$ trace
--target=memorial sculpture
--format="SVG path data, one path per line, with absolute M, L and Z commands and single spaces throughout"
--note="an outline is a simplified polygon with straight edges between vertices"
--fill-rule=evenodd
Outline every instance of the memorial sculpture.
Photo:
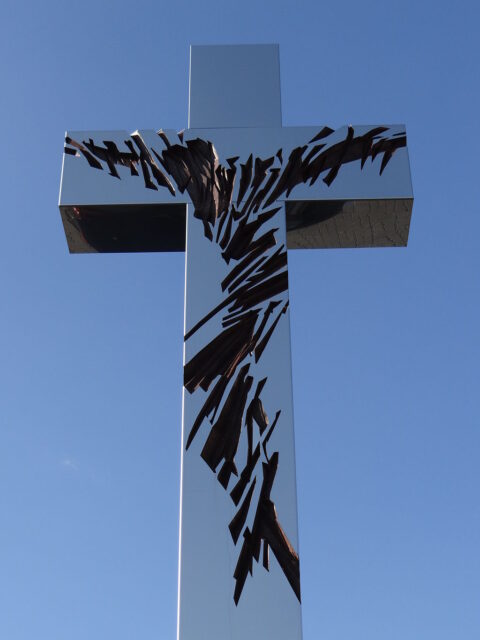
M 199 107 L 201 123 L 177 133 L 169 130 L 91 134 L 67 133 L 60 207 L 71 251 L 182 250 L 182 230 L 187 225 L 187 267 L 184 377 L 184 401 L 179 638 L 185 640 L 196 637 L 223 638 L 228 630 L 253 638 L 270 637 L 260 623 L 257 637 L 251 634 L 251 620 L 261 609 L 267 622 L 285 601 L 295 614 L 292 620 L 270 636 L 282 639 L 300 638 L 300 569 L 297 543 L 290 360 L 287 246 L 381 246 L 406 244 L 412 204 L 405 129 L 401 125 L 281 128 L 274 99 L 279 97 L 278 47 L 263 45 L 252 47 L 192 47 L 191 91 L 197 62 L 199 79 L 231 60 L 241 69 L 246 58 L 260 63 L 254 67 L 274 97 L 265 110 L 249 115 L 249 126 L 211 128 L 207 122 L 220 109 L 240 113 L 232 82 L 226 81 L 208 101 L 213 115 Z M 272 585 L 264 581 L 242 608 L 249 573 L 256 580 L 258 563 L 268 573 L 272 567 L 271 552 L 276 562 Z M 218 616 L 219 599 L 226 589 L 225 564 L 229 565 L 234 613 Z M 202 512 L 197 528 L 207 528 L 207 535 L 195 534 L 188 513 Z M 290 603 L 278 576 L 282 575 L 298 605 Z M 121 185 L 113 200 L 110 183 Z M 273 73 L 273 80 L 261 72 L 262 65 Z M 213 563 L 210 556 L 219 552 L 223 559 Z M 213 532 L 219 527 L 224 509 L 223 533 Z M 190 455 L 201 459 L 202 466 L 190 461 Z M 285 522 L 282 516 L 282 506 L 289 511 Z M 276 476 L 282 476 L 281 487 L 276 486 Z M 216 624 L 211 616 L 224 620 Z

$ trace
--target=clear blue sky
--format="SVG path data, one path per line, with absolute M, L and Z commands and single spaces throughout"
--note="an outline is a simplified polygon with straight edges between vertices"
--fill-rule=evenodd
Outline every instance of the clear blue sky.
M 180 440 L 184 258 L 182 254 L 69 256 L 57 207 L 64 130 L 89 129 L 183 128 L 186 124 L 189 44 L 279 42 L 284 125 L 406 123 L 415 196 L 409 246 L 405 249 L 302 251 L 290 256 L 292 331 L 304 627 L 304 640 L 477 640 L 480 636 L 479 377 L 479 291 L 480 181 L 478 175 L 480 13 L 476 2 L 285 1 L 96 1 L 40 2 L 3 0 L 0 10 L 1 123 L 0 380 L 0 640 L 159 640 L 175 638 Z

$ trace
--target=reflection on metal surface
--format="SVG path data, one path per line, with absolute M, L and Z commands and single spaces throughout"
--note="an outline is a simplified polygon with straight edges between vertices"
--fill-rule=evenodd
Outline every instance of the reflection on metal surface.
M 186 204 L 147 204 L 140 207 L 136 205 L 106 205 L 62 207 L 62 218 L 70 249 L 73 253 L 92 252 L 110 253 L 124 252 L 185 251 L 185 232 Z
M 147 217 L 141 211 L 154 205 L 159 208 L 192 203 L 192 198 L 184 183 L 197 169 L 204 174 L 190 185 L 198 209 L 208 209 L 209 202 L 200 203 L 202 191 L 209 200 L 222 193 L 230 209 L 218 202 L 219 223 L 216 232 L 224 250 L 231 237 L 231 225 L 246 204 L 255 213 L 262 210 L 262 203 L 272 196 L 277 197 L 275 204 L 286 201 L 289 230 L 286 245 L 290 248 L 301 246 L 384 246 L 405 245 L 411 211 L 412 192 L 407 151 L 405 147 L 405 128 L 401 125 L 370 127 L 362 125 L 354 128 L 342 127 L 334 131 L 326 127 L 273 127 L 262 129 L 187 130 L 179 134 L 172 130 L 155 132 L 147 129 L 131 136 L 125 131 L 68 132 L 65 151 L 59 204 L 71 252 L 86 252 L 100 249 L 87 245 L 79 230 L 71 225 L 69 217 L 74 206 L 81 223 L 84 207 L 136 205 L 142 226 Z M 334 201 L 352 202 L 374 208 L 374 233 L 362 233 L 364 213 L 355 225 L 354 233 L 344 224 L 348 237 L 339 239 L 331 222 L 320 225 L 307 237 L 291 231 L 291 222 L 298 229 L 298 216 L 291 220 L 290 211 L 300 202 L 312 204 L 317 222 L 331 215 Z M 97 232 L 104 237 L 117 235 L 110 227 L 113 220 L 99 218 L 95 223 Z M 362 165 L 361 144 L 372 141 L 370 159 Z M 117 178 L 107 191 L 101 168 Z M 402 234 L 380 232 L 384 221 L 389 230 L 397 223 Z M 391 206 L 397 205 L 406 210 L 398 219 Z M 289 173 L 296 172 L 301 150 L 300 181 Z M 179 181 L 178 186 L 163 164 L 167 163 Z M 332 176 L 340 159 L 342 169 L 331 183 Z M 130 251 L 129 247 L 116 242 L 116 251 Z M 323 162 L 325 167 L 318 180 L 312 181 Z M 145 247 L 139 246 L 140 250 L 151 250 L 146 234 Z M 203 154 L 202 165 L 195 164 L 199 153 Z M 208 186 L 212 180 L 217 183 L 218 191 Z M 78 162 L 77 156 L 83 156 L 88 162 Z M 294 187 L 281 191 L 288 184 Z M 213 139 L 215 146 L 207 148 Z M 183 243 L 176 243 L 179 251 Z
M 107 165 L 110 173 L 113 177 L 120 178 L 115 165 L 125 166 L 129 168 L 132 176 L 139 176 L 137 165 L 141 166 L 146 188 L 157 190 L 159 186 L 168 188 L 172 195 L 175 195 L 175 191 L 170 181 L 158 167 L 142 138 L 137 132 L 132 134 L 129 139 L 124 141 L 129 150 L 128 152 L 121 152 L 113 141 L 104 141 L 105 148 L 98 145 L 91 139 L 80 143 L 67 136 L 65 140 L 66 144 L 65 152 L 70 155 L 83 155 L 91 167 L 102 170 L 102 165 L 97 159 L 104 161 Z M 139 154 L 134 147 L 132 141 L 138 146 Z M 153 183 L 150 172 L 158 185 Z
M 259 563 L 261 542 L 264 546 L 264 568 L 268 571 L 268 548 L 271 548 L 288 581 L 299 601 L 300 601 L 300 584 L 299 561 L 298 555 L 291 545 L 278 520 L 275 505 L 270 499 L 270 495 L 278 466 L 279 453 L 275 452 L 268 461 L 262 464 L 263 474 L 263 481 L 252 530 L 247 527 L 243 533 L 244 540 L 235 571 L 234 576 L 236 583 L 234 598 L 235 603 L 238 604 L 248 573 L 252 573 L 253 558 Z
M 343 248 L 407 246 L 413 199 L 396 199 L 356 200 L 351 201 L 335 200 L 286 202 L 287 241 L 289 249 L 304 248 Z
M 196 45 L 191 47 L 190 72 L 190 86 L 189 127 L 248 127 L 281 126 L 279 50 L 278 45 L 267 45 L 228 45 L 220 46 Z
M 389 133 L 388 127 L 374 127 L 358 135 L 350 125 L 343 140 L 338 141 L 333 130 L 326 126 L 301 146 L 295 146 L 288 154 L 281 149 L 265 159 L 251 155 L 242 163 L 239 156 L 228 157 L 223 166 L 213 143 L 199 138 L 185 140 L 183 133 L 178 135 L 179 143 L 172 143 L 164 131 L 157 132 L 158 147 L 148 146 L 137 131 L 124 143 L 129 151 L 120 151 L 114 141 L 105 140 L 102 146 L 90 139 L 81 143 L 67 136 L 65 153 L 83 156 L 91 167 L 98 170 L 105 164 L 113 177 L 120 178 L 116 166 L 128 167 L 132 177 L 143 176 L 145 187 L 155 190 L 166 189 L 172 194 L 187 192 L 194 208 L 194 216 L 202 222 L 205 240 L 217 245 L 224 262 L 233 267 L 220 284 L 223 300 L 185 332 L 186 341 L 222 311 L 221 330 L 184 365 L 184 386 L 191 395 L 199 388 L 209 394 L 194 420 L 185 447 L 190 447 L 205 419 L 209 419 L 211 427 L 200 454 L 237 507 L 241 504 L 229 527 L 234 544 L 244 535 L 234 574 L 234 602 L 238 605 L 248 573 L 252 573 L 253 560 L 258 562 L 263 541 L 262 565 L 268 571 L 270 548 L 296 596 L 300 600 L 299 558 L 280 523 L 271 494 L 279 462 L 279 451 L 268 455 L 267 444 L 282 414 L 279 408 L 271 425 L 260 396 L 269 377 L 256 381 L 249 372 L 251 364 L 259 361 L 274 331 L 288 307 L 288 279 L 286 247 L 276 247 L 276 233 L 283 223 L 283 206 L 274 206 L 300 184 L 312 185 L 320 178 L 330 188 L 343 165 L 357 161 L 362 169 L 366 162 L 381 157 L 379 173 L 383 173 L 396 150 L 406 145 L 405 133 Z M 290 227 L 299 229 L 319 222 L 305 204 L 303 209 L 290 210 Z M 87 242 L 93 246 L 102 244 L 87 223 L 88 212 L 84 206 L 74 223 L 82 230 L 89 229 Z M 251 530 L 246 524 L 257 482 L 260 460 L 263 478 Z M 239 475 L 236 456 L 245 427 L 247 442 L 247 460 Z M 343 201 L 332 206 L 332 216 L 343 210 Z M 233 488 L 228 489 L 233 475 L 238 478 Z M 240 184 L 235 192 L 237 173 Z
M 217 151 L 212 142 L 198 138 L 186 141 L 173 145 L 162 129 L 157 133 L 157 141 L 163 148 L 147 147 L 140 133 L 134 133 L 124 142 L 130 152 L 121 152 L 113 141 L 104 141 L 104 147 L 91 140 L 79 142 L 67 136 L 65 151 L 68 155 L 84 156 L 92 168 L 103 170 L 102 162 L 106 164 L 112 176 L 120 178 L 116 169 L 117 165 L 130 167 L 131 176 L 138 176 L 141 168 L 145 186 L 151 189 L 166 188 L 174 196 L 175 189 L 169 177 L 173 180 L 181 194 L 187 191 L 195 209 L 195 216 L 203 221 L 207 238 L 212 239 L 211 226 L 220 218 L 219 234 L 226 218 L 237 220 L 267 207 L 291 192 L 298 185 L 308 183 L 311 187 L 323 173 L 322 181 L 329 187 L 335 180 L 341 167 L 348 163 L 359 161 L 362 169 L 369 158 L 373 162 L 379 155 L 381 159 L 379 170 L 381 176 L 396 150 L 406 146 L 406 136 L 404 132 L 389 133 L 389 127 L 374 127 L 357 136 L 353 127 L 349 125 L 345 139 L 339 142 L 328 143 L 329 136 L 335 139 L 335 131 L 325 127 L 307 143 L 296 147 L 291 151 L 284 167 L 282 149 L 274 156 L 264 159 L 250 155 L 245 163 L 240 164 L 241 173 L 239 190 L 236 199 L 236 209 L 232 205 L 237 168 L 238 156 L 227 159 L 228 168 L 219 162 Z M 322 143 L 316 144 L 321 139 Z
M 225 299 L 201 319 L 185 334 L 186 341 L 220 311 L 227 310 L 222 319 L 224 329 L 186 363 L 184 369 L 184 386 L 192 394 L 199 387 L 206 391 L 218 380 L 197 416 L 187 439 L 186 447 L 189 448 L 203 420 L 212 414 L 210 420 L 212 426 L 201 453 L 202 457 L 215 474 L 222 463 L 217 475 L 220 483 L 227 491 L 232 475 L 239 476 L 235 458 L 244 425 L 247 433 L 247 463 L 230 494 L 236 506 L 243 501 L 229 527 L 235 545 L 243 532 L 244 539 L 234 575 L 235 580 L 234 603 L 238 605 L 248 573 L 252 571 L 252 560 L 260 561 L 257 549 L 264 542 L 264 567 L 268 570 L 268 548 L 271 547 L 296 596 L 300 599 L 300 577 L 298 556 L 278 521 L 275 506 L 269 498 L 278 462 L 278 451 L 269 459 L 266 446 L 281 414 L 279 409 L 268 432 L 269 420 L 261 398 L 262 391 L 268 380 L 267 376 L 257 382 L 253 399 L 247 404 L 247 399 L 254 380 L 248 373 L 252 361 L 258 362 L 280 318 L 288 306 L 288 279 L 286 251 L 283 245 L 274 251 L 276 227 L 264 233 L 262 227 L 269 222 L 275 224 L 275 216 L 284 216 L 283 208 L 279 207 L 267 210 L 248 222 L 253 197 L 266 174 L 257 162 L 250 194 L 241 212 L 233 206 L 213 221 L 211 232 L 205 234 L 209 240 L 215 235 L 223 261 L 236 263 L 221 284 Z M 256 472 L 263 453 L 264 480 L 251 533 L 246 523 L 257 479 Z M 228 214 L 228 243 L 224 242 L 220 233 L 213 233 Z M 253 453 L 254 422 L 257 426 L 261 442 Z M 272 321 L 271 317 L 280 304 L 280 311 Z M 223 401 L 219 417 L 214 419 Z M 255 181 L 255 175 L 264 177 Z M 243 364 L 237 375 L 236 369 Z
M 190 447 L 203 420 L 210 416 L 211 428 L 201 452 L 202 457 L 217 477 L 221 484 L 227 491 L 232 475 L 239 476 L 235 458 L 243 427 L 246 426 L 248 445 L 247 464 L 231 493 L 232 499 L 236 505 L 243 501 L 229 528 L 235 545 L 243 531 L 245 538 L 249 531 L 245 526 L 257 479 L 255 473 L 263 450 L 264 464 L 269 465 L 266 446 L 280 415 L 280 410 L 267 434 L 269 420 L 261 399 L 261 393 L 267 382 L 266 377 L 257 382 L 253 398 L 246 404 L 254 379 L 248 374 L 250 366 L 249 360 L 258 360 L 282 313 L 271 322 L 272 313 L 280 304 L 283 312 L 287 307 L 288 276 L 286 269 L 286 251 L 283 245 L 275 251 L 275 228 L 262 234 L 262 226 L 284 214 L 281 207 L 269 209 L 248 223 L 247 204 L 242 212 L 232 207 L 213 221 L 211 232 L 205 232 L 210 240 L 215 235 L 222 257 L 226 263 L 237 263 L 220 285 L 223 291 L 228 287 L 224 300 L 185 334 L 186 341 L 221 310 L 226 311 L 222 319 L 223 330 L 189 360 L 184 366 L 184 386 L 192 394 L 199 387 L 206 391 L 217 381 L 198 414 L 187 439 L 186 448 Z M 298 598 L 301 594 L 298 557 L 276 518 L 272 520 L 266 510 L 268 501 L 262 490 L 257 508 L 255 535 L 262 535 L 267 549 L 270 543 L 279 562 Z M 247 549 L 244 541 L 235 573 L 236 585 L 234 595 L 235 605 L 239 602 L 248 571 L 243 571 Z M 262 446 L 257 445 L 255 455 L 252 450 L 254 422 L 257 426 Z M 213 233 L 222 223 L 227 215 L 228 242 L 224 242 L 225 234 Z M 254 552 L 248 561 L 250 566 L 253 558 L 259 561 Z

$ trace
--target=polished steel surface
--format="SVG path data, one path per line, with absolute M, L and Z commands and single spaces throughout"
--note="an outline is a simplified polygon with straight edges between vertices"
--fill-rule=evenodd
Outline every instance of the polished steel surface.
M 194 419 L 208 394 L 199 389 L 192 395 L 183 389 L 183 427 L 182 464 L 179 614 L 179 640 L 206 638 L 213 640 L 301 640 L 301 607 L 272 553 L 269 573 L 262 566 L 262 561 L 253 564 L 253 576 L 248 576 L 239 604 L 235 606 L 233 599 L 234 583 L 233 577 L 243 537 L 234 545 L 227 526 L 237 510 L 229 497 L 200 455 L 211 425 L 206 419 L 191 447 L 185 452 L 185 442 Z M 278 424 L 269 443 L 269 452 L 279 451 L 279 466 L 272 494 L 281 524 L 294 547 L 298 550 L 297 517 L 289 317 L 288 312 L 281 319 L 258 364 L 252 366 L 251 372 L 256 381 L 269 377 L 261 396 L 271 423 L 277 409 L 282 411 Z M 185 320 L 185 332 L 223 299 L 219 284 L 229 270 L 216 247 L 204 237 L 202 223 L 189 212 L 187 230 Z M 185 344 L 184 363 L 221 331 L 220 317 L 216 316 Z M 285 215 L 281 209 L 267 228 L 277 228 L 278 246 L 285 242 Z M 260 487 L 261 467 L 259 462 L 257 483 L 247 523 L 251 528 Z M 246 435 L 244 427 L 236 460 L 240 471 L 246 459 Z M 238 478 L 232 477 L 229 491 Z M 253 396 L 254 386 L 249 397 Z
M 281 121 L 279 49 L 278 45 L 223 45 L 191 46 L 190 55 L 190 77 L 189 128 L 256 127 L 281 127 Z
M 313 184 L 298 184 L 289 195 L 282 195 L 278 200 L 386 199 L 413 198 L 407 149 L 401 148 L 395 152 L 382 175 L 380 175 L 381 157 L 368 161 L 362 168 L 360 160 L 343 164 L 335 180 L 329 187 L 320 178 Z M 172 194 L 165 187 L 156 191 L 145 188 L 141 175 L 132 177 L 127 167 L 118 167 L 119 179 L 108 178 L 108 170 L 92 169 L 83 158 L 65 155 L 64 160 L 59 205 L 64 206 L 111 204 L 134 204 L 189 203 L 188 192 Z M 212 142 L 222 164 L 226 165 L 228 157 L 239 156 L 238 164 L 246 161 L 251 153 L 254 157 L 269 158 L 281 148 L 286 159 L 294 148 L 305 145 L 322 129 L 321 125 L 316 127 L 294 127 L 255 129 L 187 130 L 184 135 L 184 141 L 200 138 Z M 124 142 L 129 136 L 128 132 L 69 131 L 67 136 L 82 141 L 91 138 L 101 145 L 104 140 L 114 141 L 121 150 L 128 150 Z M 165 149 L 165 144 L 153 130 L 139 131 L 148 146 L 160 153 Z M 341 127 L 328 136 L 327 145 L 331 146 L 346 139 L 347 127 Z M 390 137 L 405 133 L 404 125 L 385 125 Z M 354 127 L 356 135 L 364 135 L 372 126 L 359 125 Z M 164 131 L 173 144 L 178 141 L 177 133 L 171 130 Z M 238 192 L 239 181 L 237 180 L 234 194 Z
M 385 199 L 298 201 L 286 202 L 287 244 L 289 249 L 330 248 L 407 247 L 413 203 L 413 199 L 405 198 Z
M 185 445 L 189 430 L 208 393 L 199 389 L 190 395 L 184 387 L 183 404 L 181 513 L 178 631 L 178 640 L 302 640 L 301 607 L 272 552 L 268 573 L 262 566 L 262 560 L 252 563 L 253 575 L 247 577 L 238 605 L 234 603 L 234 576 L 243 542 L 243 534 L 235 546 L 227 526 L 237 511 L 228 493 L 235 482 L 235 476 L 225 492 L 200 455 L 211 424 L 205 420 L 191 447 L 186 452 Z M 228 157 L 239 156 L 244 163 L 249 155 L 276 154 L 283 131 L 281 125 L 278 46 L 245 47 L 192 47 L 190 87 L 189 127 L 215 126 L 213 130 L 186 130 L 184 140 L 199 138 L 212 141 L 221 163 L 227 165 Z M 298 551 L 297 513 L 289 316 L 288 310 L 282 317 L 258 363 L 249 358 L 254 384 L 248 396 L 251 400 L 259 380 L 268 378 L 261 397 L 271 424 L 276 411 L 281 410 L 279 422 L 268 444 L 269 453 L 279 452 L 279 465 L 271 496 L 283 529 L 294 548 Z M 219 284 L 231 269 L 222 258 L 218 246 L 206 239 L 202 225 L 189 208 L 187 223 L 185 334 L 224 298 Z M 222 332 L 221 318 L 217 314 L 185 343 L 184 363 Z M 283 206 L 262 228 L 261 233 L 276 229 L 277 246 L 286 245 L 285 211 Z M 252 531 L 262 480 L 262 460 L 254 471 L 257 482 L 245 525 Z M 247 436 L 244 423 L 235 460 L 240 472 L 247 459 Z M 267 129 L 222 129 L 216 127 L 267 127 Z M 238 195 L 239 181 L 236 182 L 234 199 Z M 260 437 L 255 428 L 255 445 Z
M 412 190 L 407 148 L 400 148 L 395 151 L 381 175 L 382 155 L 367 161 L 363 167 L 360 159 L 342 165 L 335 180 L 328 186 L 323 179 L 327 171 L 313 183 L 298 184 L 290 192 L 279 195 L 278 201 L 299 202 L 311 201 L 310 213 L 314 210 L 320 222 L 328 213 L 324 201 L 364 202 L 376 211 L 371 224 L 376 228 L 396 226 L 403 231 L 386 235 L 379 233 L 364 234 L 358 246 L 404 246 L 407 242 L 412 198 Z M 150 234 L 159 229 L 158 217 L 165 214 L 166 225 L 160 233 L 170 236 L 172 232 L 171 217 L 172 205 L 185 205 L 191 201 L 186 190 L 183 194 L 177 189 L 174 196 L 165 186 L 156 190 L 146 189 L 142 175 L 132 176 L 127 166 L 117 166 L 118 177 L 112 178 L 105 163 L 103 170 L 92 168 L 84 158 L 65 154 L 64 158 L 59 202 L 70 251 L 77 252 L 100 250 L 88 243 L 75 221 L 81 220 L 83 207 L 94 207 L 133 206 L 129 224 L 132 234 L 138 236 L 138 227 Z M 323 127 L 313 127 L 269 127 L 261 129 L 201 129 L 187 130 L 183 136 L 184 143 L 199 138 L 212 142 L 221 163 L 227 167 L 229 158 L 239 156 L 238 167 L 251 155 L 264 159 L 274 156 L 280 148 L 286 161 L 294 149 L 305 146 Z M 92 140 L 103 148 L 104 142 L 113 142 L 121 152 L 129 152 L 126 143 L 131 138 L 126 131 L 72 131 L 67 133 L 67 137 L 82 143 Z M 323 239 L 311 228 L 312 235 L 299 246 L 289 231 L 287 238 L 289 248 L 355 246 L 350 244 L 340 244 L 336 235 L 322 231 Z M 160 154 L 167 148 L 164 141 L 154 130 L 141 130 L 140 134 L 148 147 Z M 323 142 L 326 150 L 342 142 L 348 134 L 348 127 L 341 127 L 330 134 Z M 102 232 L 103 236 L 118 237 L 117 229 L 111 218 L 105 218 Z M 405 127 L 401 125 L 385 125 L 390 140 L 405 134 Z M 166 242 L 159 245 L 157 250 L 184 250 L 183 242 L 177 239 L 172 243 Z M 162 132 L 172 144 L 180 144 L 180 139 L 174 130 L 166 130 Z M 373 127 L 363 125 L 354 127 L 355 136 L 366 135 Z M 178 215 L 182 218 L 173 226 L 185 228 L 185 208 L 177 207 Z M 124 251 L 134 250 L 117 240 L 114 250 Z M 144 247 L 138 244 L 136 250 L 146 251 L 153 250 L 147 241 Z M 393 210 L 403 211 L 399 220 L 392 218 Z M 234 190 L 234 201 L 238 193 L 239 181 L 237 177 Z M 179 229 L 175 234 L 176 239 L 182 234 Z

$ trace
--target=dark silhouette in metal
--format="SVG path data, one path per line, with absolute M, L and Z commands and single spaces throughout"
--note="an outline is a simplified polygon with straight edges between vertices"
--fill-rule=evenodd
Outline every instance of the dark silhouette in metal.
M 261 397 L 267 378 L 257 381 L 253 398 L 248 399 L 255 378 L 249 374 L 250 363 L 259 361 L 282 316 L 288 309 L 288 280 L 286 248 L 282 245 L 275 249 L 277 228 L 266 228 L 282 207 L 269 208 L 296 186 L 308 182 L 311 186 L 320 176 L 329 187 L 344 164 L 360 160 L 362 169 L 367 160 L 382 156 L 380 175 L 397 149 L 406 146 L 405 134 L 389 136 L 387 127 L 375 127 L 359 137 L 350 126 L 345 139 L 329 146 L 328 139 L 335 131 L 325 127 L 306 144 L 293 149 L 284 163 L 282 149 L 267 159 L 250 157 L 237 168 L 238 157 L 228 158 L 226 167 L 221 165 L 213 143 L 199 138 L 184 142 L 183 131 L 178 134 L 179 143 L 172 144 L 162 129 L 157 133 L 163 145 L 163 150 L 149 149 L 138 132 L 124 142 L 129 151 L 120 151 L 113 141 L 104 141 L 102 147 L 91 140 L 80 142 L 67 138 L 64 153 L 83 156 L 92 168 L 102 169 L 105 162 L 111 175 L 119 179 L 117 165 L 129 167 L 131 176 L 139 176 L 140 169 L 147 189 L 167 188 L 172 193 L 187 191 L 193 204 L 194 214 L 203 224 L 205 238 L 218 246 L 223 260 L 234 265 L 219 286 L 226 295 L 221 302 L 185 333 L 186 341 L 218 313 L 223 312 L 221 332 L 193 356 L 184 366 L 184 386 L 190 394 L 200 388 L 207 392 L 212 388 L 197 416 L 186 440 L 186 450 L 190 447 L 205 419 L 212 424 L 200 455 L 227 491 L 233 474 L 238 478 L 230 493 L 233 504 L 241 506 L 228 526 L 235 546 L 243 532 L 243 541 L 234 575 L 235 582 L 234 601 L 238 605 L 248 573 L 252 574 L 254 559 L 258 564 L 263 541 L 262 565 L 269 571 L 269 549 L 271 549 L 296 596 L 300 601 L 300 576 L 298 555 L 281 527 L 271 493 L 279 461 L 279 451 L 268 455 L 267 445 L 282 413 L 278 409 L 271 425 Z M 246 524 L 257 483 L 257 468 L 261 458 L 263 477 L 251 530 Z M 243 427 L 247 438 L 247 458 L 239 476 L 236 458 Z M 253 449 L 254 424 L 261 442 Z M 233 200 L 237 172 L 240 176 L 237 198 Z

